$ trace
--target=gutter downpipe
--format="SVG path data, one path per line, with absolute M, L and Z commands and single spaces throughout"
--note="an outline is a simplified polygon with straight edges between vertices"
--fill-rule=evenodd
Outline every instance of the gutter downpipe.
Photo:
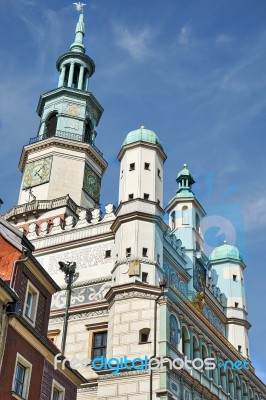
M 12 275 L 11 277 L 10 284 L 10 288 L 14 289 L 14 283 L 16 275 L 18 265 L 20 262 L 24 262 L 28 261 L 29 258 L 27 254 L 27 249 L 23 247 L 22 252 L 25 258 L 16 260 L 13 265 Z
M 166 286 L 166 281 L 164 278 L 163 280 L 160 284 L 161 292 L 159 295 L 155 300 L 154 307 L 154 347 L 153 354 L 150 359 L 155 358 L 156 356 L 156 351 L 157 333 L 157 303 L 160 298 L 164 295 L 164 290 Z M 152 391 L 153 389 L 153 385 L 152 376 L 153 371 L 151 368 L 150 373 L 150 400 L 152 400 L 153 395 Z

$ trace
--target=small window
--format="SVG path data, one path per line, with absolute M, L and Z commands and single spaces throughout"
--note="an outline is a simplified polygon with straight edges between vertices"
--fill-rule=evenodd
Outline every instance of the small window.
M 238 351 L 241 352 L 242 352 L 242 346 L 238 345 Z
M 148 255 L 148 249 L 147 248 L 143 248 L 142 251 L 142 255 L 143 257 L 147 257 Z
M 238 302 L 235 302 L 235 308 L 238 308 L 239 304 Z
M 158 252 L 157 257 L 157 263 L 160 264 L 160 254 Z
M 54 329 L 56 330 L 52 330 L 48 331 L 47 335 L 48 339 L 54 343 L 56 346 L 57 344 L 60 332 L 60 330 L 58 329 Z
M 23 314 L 26 318 L 31 324 L 35 325 L 35 321 L 36 317 L 38 302 L 39 295 L 39 291 L 28 281 L 28 284 L 25 299 L 24 310 Z
M 128 200 L 133 200 L 134 198 L 134 194 L 129 194 L 128 196 Z
M 149 328 L 144 328 L 139 331 L 139 344 L 141 344 L 148 343 L 149 342 L 150 330 Z
M 65 391 L 64 387 L 62 387 L 59 383 L 54 380 L 53 379 L 52 390 L 51 400 L 64 400 L 65 396 Z
M 144 272 L 142 272 L 142 282 L 148 282 L 148 273 Z
M 173 231 L 176 227 L 176 214 L 174 210 L 171 214 L 171 228 Z
M 146 170 L 150 170 L 150 163 L 146 163 L 145 161 L 144 166 L 145 171 Z
M 233 281 L 237 281 L 237 275 L 233 275 Z
M 157 201 L 158 205 L 160 205 L 160 200 L 158 198 Z
M 130 257 L 131 255 L 131 248 L 126 248 L 126 257 Z
M 105 258 L 110 258 L 111 256 L 111 250 L 106 250 L 105 253 Z
M 145 193 L 144 194 L 144 199 L 147 200 L 149 199 L 149 194 Z
M 28 396 L 29 386 L 30 382 L 31 372 L 32 366 L 28 361 L 18 354 L 17 355 L 14 373 L 13 380 L 12 392 L 25 400 Z
M 131 171 L 135 170 L 135 163 L 130 163 L 129 167 L 129 171 Z
M 158 178 L 159 177 L 161 180 L 161 172 L 159 168 L 157 171 Z
M 107 340 L 107 332 L 105 331 L 103 332 L 95 332 L 93 335 L 93 344 L 92 359 L 100 357 L 104 357 L 106 356 Z

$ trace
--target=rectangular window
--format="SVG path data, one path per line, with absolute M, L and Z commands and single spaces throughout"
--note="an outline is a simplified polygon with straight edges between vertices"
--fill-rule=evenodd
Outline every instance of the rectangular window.
M 65 388 L 58 383 L 57 381 L 53 380 L 52 387 L 52 389 L 51 400 L 64 400 L 65 396 Z
M 129 171 L 131 171 L 135 170 L 135 163 L 130 163 L 129 167 Z
M 32 325 L 35 325 L 36 316 L 38 303 L 39 293 L 39 291 L 33 286 L 29 280 L 28 281 L 26 293 L 23 315 Z
M 134 198 L 134 194 L 129 194 L 128 196 L 128 200 L 133 200 Z
M 126 257 L 130 257 L 131 255 L 131 248 L 126 248 Z
M 239 345 L 238 347 L 238 351 L 241 352 L 242 352 L 242 346 Z
M 160 254 L 157 254 L 157 263 L 160 264 Z
M 158 178 L 159 177 L 161 180 L 161 173 L 159 168 L 157 171 Z
M 233 275 L 233 281 L 237 281 L 237 275 Z
M 239 304 L 240 303 L 235 302 L 235 308 L 238 308 Z
M 142 272 L 142 282 L 148 282 L 148 273 L 144 272 Z
M 142 255 L 143 257 L 147 257 L 148 255 L 148 249 L 147 248 L 143 248 L 142 251 Z
M 149 199 L 149 194 L 145 193 L 144 194 L 144 199 L 147 200 Z
M 111 250 L 106 250 L 105 253 L 105 258 L 110 258 L 111 256 Z
M 19 396 L 24 399 L 27 399 L 28 397 L 29 386 L 31 374 L 32 365 L 25 359 L 19 354 L 17 354 L 15 367 L 14 372 L 12 390 L 13 393 Z
M 145 161 L 144 166 L 145 171 L 146 170 L 150 170 L 150 163 L 146 163 Z
M 95 332 L 93 335 L 93 344 L 92 359 L 97 358 L 102 356 L 104 357 L 106 356 L 107 340 L 107 332 L 105 331 L 103 332 Z

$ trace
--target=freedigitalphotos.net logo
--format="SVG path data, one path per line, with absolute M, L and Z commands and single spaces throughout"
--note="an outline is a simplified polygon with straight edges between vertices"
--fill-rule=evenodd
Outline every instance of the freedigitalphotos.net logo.
M 144 358 L 136 357 L 132 359 L 128 359 L 127 356 L 119 358 L 112 357 L 108 359 L 104 356 L 93 359 L 75 357 L 71 359 L 64 358 L 62 361 L 62 354 L 58 353 L 54 359 L 54 369 L 57 370 L 60 363 L 63 370 L 67 361 L 72 369 L 87 369 L 91 368 L 95 371 L 106 370 L 111 370 L 113 375 L 117 374 L 123 370 L 146 370 L 150 371 L 155 370 L 159 370 L 168 364 L 169 369 L 179 370 L 184 369 L 206 370 L 204 371 L 213 370 L 216 368 L 222 368 L 225 370 L 228 368 L 241 370 L 244 369 L 249 369 L 247 360 L 237 360 L 234 362 L 230 360 L 226 360 L 225 362 L 216 364 L 214 358 L 204 358 L 206 359 L 197 358 L 190 360 L 186 357 L 182 358 L 171 359 L 166 357 L 150 358 L 148 356 L 144 356 Z

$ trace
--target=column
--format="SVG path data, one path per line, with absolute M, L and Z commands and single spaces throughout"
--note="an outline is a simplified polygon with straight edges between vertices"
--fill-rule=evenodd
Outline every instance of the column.
M 66 66 L 65 65 L 63 66 L 62 67 L 59 78 L 58 87 L 59 87 L 63 86 L 65 77 L 66 70 Z
M 82 90 L 83 88 L 84 71 L 84 67 L 82 64 L 80 67 L 79 76 L 78 85 L 78 89 Z
M 73 80 L 74 70 L 75 64 L 73 61 L 70 66 L 69 76 L 67 85 L 68 87 L 72 87 Z

